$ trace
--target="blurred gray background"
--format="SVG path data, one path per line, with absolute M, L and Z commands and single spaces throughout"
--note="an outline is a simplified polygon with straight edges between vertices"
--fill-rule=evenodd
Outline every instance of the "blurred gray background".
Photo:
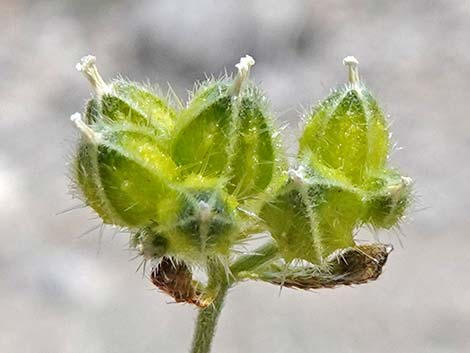
M 106 231 L 100 246 L 98 229 L 85 236 L 79 236 L 100 222 L 86 209 L 55 215 L 80 203 L 69 196 L 66 164 L 77 136 L 68 116 L 82 108 L 91 88 L 74 67 L 81 56 L 93 52 L 105 79 L 121 74 L 138 81 L 158 82 L 166 91 L 168 81 L 183 99 L 195 81 L 228 68 L 229 73 L 242 54 L 250 53 L 257 61 L 252 77 L 265 88 L 280 123 L 290 122 L 284 138 L 294 151 L 300 113 L 328 94 L 329 89 L 344 82 L 347 74 L 341 62 L 345 55 L 355 55 L 361 62 L 361 73 L 390 115 L 396 146 L 391 161 L 416 180 L 417 201 L 399 235 L 395 232 L 380 232 L 380 239 L 396 245 L 383 275 L 376 283 L 350 288 L 304 292 L 278 288 L 258 283 L 245 283 L 232 290 L 221 318 L 213 352 L 404 352 L 470 352 L 470 160 L 470 2 L 446 0 L 388 1 L 207 1 L 42 1 L 0 0 L 0 221 L 3 229 L 0 246 L 0 353 L 62 353 L 187 352 L 196 311 L 188 305 L 174 305 L 135 270 L 138 264 L 126 250 L 127 236 Z M 367 232 L 360 230 L 358 238 L 368 237 Z

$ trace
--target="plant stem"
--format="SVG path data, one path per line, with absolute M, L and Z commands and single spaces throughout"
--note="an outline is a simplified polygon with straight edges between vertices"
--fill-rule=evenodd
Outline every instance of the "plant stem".
M 213 303 L 207 307 L 199 310 L 199 312 L 196 323 L 196 327 L 193 339 L 191 353 L 209 353 L 218 319 L 219 315 L 221 311 L 226 294 L 229 286 L 227 285 L 220 289 Z
M 214 335 L 218 319 L 223 306 L 224 300 L 231 285 L 236 282 L 239 274 L 245 271 L 253 270 L 271 260 L 277 255 L 278 249 L 275 243 L 271 242 L 255 250 L 254 254 L 246 255 L 242 256 L 234 262 L 230 268 L 230 272 L 232 273 L 234 278 L 229 280 L 226 270 L 220 262 L 214 259 L 210 261 L 209 270 L 209 278 L 207 291 L 214 293 L 214 299 L 212 303 L 205 308 L 199 309 L 192 345 L 191 353 L 209 353 Z
M 230 270 L 235 279 L 243 272 L 252 271 L 270 261 L 274 259 L 278 254 L 278 249 L 277 245 L 273 242 L 269 242 L 256 249 L 253 253 L 254 254 L 244 255 L 239 258 L 230 266 Z
M 207 290 L 214 293 L 214 300 L 208 307 L 199 309 L 199 313 L 196 322 L 196 326 L 193 338 L 191 353 L 210 353 L 211 346 L 217 323 L 227 292 L 230 287 L 226 273 L 226 271 L 222 264 L 217 260 L 211 260 L 208 273 L 209 278 Z

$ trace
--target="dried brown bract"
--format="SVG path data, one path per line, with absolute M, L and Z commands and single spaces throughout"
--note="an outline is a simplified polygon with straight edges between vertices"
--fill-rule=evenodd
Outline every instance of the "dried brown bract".
M 283 267 L 278 265 L 272 266 L 264 272 L 258 275 L 258 279 L 282 286 L 308 290 L 312 289 L 331 288 L 342 285 L 348 285 L 362 284 L 377 279 L 380 275 L 390 253 L 393 249 L 391 245 L 381 244 L 370 244 L 345 249 L 330 255 L 328 263 L 324 266 L 299 267 L 291 266 Z
M 160 290 L 174 298 L 176 303 L 190 303 L 202 308 L 206 307 L 209 304 L 202 299 L 201 294 L 197 287 L 196 282 L 193 280 L 191 271 L 185 263 L 168 257 L 163 257 L 161 261 L 153 270 L 151 274 L 151 282 L 160 289 Z

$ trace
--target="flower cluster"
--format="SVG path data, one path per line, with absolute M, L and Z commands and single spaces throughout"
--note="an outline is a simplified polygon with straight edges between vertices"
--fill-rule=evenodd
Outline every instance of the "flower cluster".
M 209 273 L 216 262 L 222 265 L 230 282 L 249 278 L 306 289 L 365 282 L 378 276 L 390 250 L 387 246 L 377 244 L 357 246 L 353 236 L 356 229 L 366 224 L 376 228 L 391 228 L 399 222 L 410 202 L 411 180 L 386 166 L 390 143 L 386 120 L 374 97 L 360 80 L 356 61 L 352 56 L 344 59 L 349 68 L 349 82 L 317 105 L 307 117 L 295 165 L 288 165 L 279 140 L 279 129 L 275 128 L 265 95 L 248 77 L 255 60 L 247 55 L 236 66 L 238 72 L 232 77 L 226 76 L 199 84 L 186 106 L 178 106 L 149 87 L 120 79 L 106 83 L 98 73 L 93 55 L 84 57 L 76 67 L 90 80 L 95 92 L 83 112 L 70 117 L 82 134 L 73 163 L 73 174 L 82 198 L 106 223 L 126 229 L 131 235 L 131 244 L 145 260 L 153 261 L 152 282 L 178 300 L 205 306 L 211 302 L 211 288 L 193 280 L 191 269 L 197 267 Z M 270 233 L 270 241 L 257 251 L 237 256 L 235 248 L 256 233 Z

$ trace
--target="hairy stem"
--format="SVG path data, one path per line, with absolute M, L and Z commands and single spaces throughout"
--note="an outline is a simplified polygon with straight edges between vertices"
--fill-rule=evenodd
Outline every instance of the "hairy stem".
M 214 335 L 219 315 L 222 309 L 225 298 L 230 285 L 227 279 L 225 268 L 218 261 L 214 261 L 210 267 L 208 289 L 214 292 L 213 302 L 205 308 L 199 309 L 199 313 L 196 322 L 196 326 L 193 338 L 191 353 L 209 353 Z
M 237 282 L 237 278 L 240 273 L 253 270 L 276 257 L 278 253 L 277 245 L 273 242 L 269 242 L 255 250 L 252 254 L 242 256 L 234 262 L 230 268 L 233 278 L 229 279 L 227 275 L 226 270 L 220 262 L 216 260 L 211 260 L 209 268 L 209 282 L 207 288 L 208 292 L 213 294 L 213 302 L 205 308 L 200 309 L 196 322 L 196 326 L 193 338 L 191 353 L 209 353 L 214 335 L 217 323 L 227 292 L 231 285 Z
M 198 318 L 197 319 L 195 332 L 193 338 L 191 353 L 209 353 L 218 319 L 227 292 L 228 286 L 226 286 L 223 290 L 219 291 L 218 295 L 212 304 L 205 308 L 199 310 Z

